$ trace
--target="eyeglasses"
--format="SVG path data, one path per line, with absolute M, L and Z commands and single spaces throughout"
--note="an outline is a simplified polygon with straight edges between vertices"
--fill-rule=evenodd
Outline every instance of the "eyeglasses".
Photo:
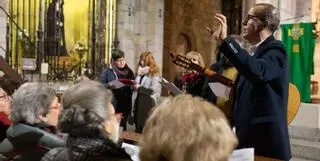
M 243 22 L 243 25 L 246 25 L 250 19 L 257 20 L 261 20 L 259 21 L 265 22 L 266 19 L 265 18 L 261 18 L 254 15 L 248 14 L 245 18 Z

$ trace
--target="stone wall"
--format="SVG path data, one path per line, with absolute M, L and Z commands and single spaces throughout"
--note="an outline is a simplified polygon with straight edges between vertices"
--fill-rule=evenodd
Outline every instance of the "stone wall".
M 3 11 L 0 11 L 0 56 L 1 56 L 5 57 L 6 43 L 6 16 Z M 7 0 L 0 0 L 0 6 L 6 9 L 7 9 Z
M 156 60 L 162 70 L 163 52 L 163 23 L 164 17 L 163 13 L 164 9 L 164 0 L 118 0 L 117 21 L 117 36 L 120 43 L 119 48 L 125 52 L 125 56 L 128 64 L 132 69 L 135 69 L 139 58 L 139 55 L 143 52 L 147 50 L 153 52 Z
M 318 36 L 316 40 L 316 44 L 314 52 L 314 74 L 311 78 L 311 80 L 316 81 L 318 82 L 318 86 L 320 86 L 320 4 L 319 0 L 312 0 L 312 20 L 313 22 L 317 22 L 316 24 L 316 28 L 317 34 Z M 319 89 L 317 94 L 311 96 L 314 98 L 318 98 L 316 99 L 320 100 L 320 89 Z
M 211 27 L 215 29 L 217 28 L 217 22 L 213 20 L 214 13 L 221 13 L 221 0 L 199 0 L 195 1 L 191 0 L 165 0 L 165 10 L 164 14 L 165 18 L 164 29 L 164 44 L 163 61 L 164 65 L 163 70 L 163 76 L 172 81 L 176 73 L 176 67 L 172 63 L 170 58 L 168 54 L 171 52 L 179 54 L 184 54 L 191 50 L 199 51 L 202 55 L 207 66 L 213 62 L 213 54 L 215 50 L 215 42 L 211 40 L 211 36 L 205 27 Z

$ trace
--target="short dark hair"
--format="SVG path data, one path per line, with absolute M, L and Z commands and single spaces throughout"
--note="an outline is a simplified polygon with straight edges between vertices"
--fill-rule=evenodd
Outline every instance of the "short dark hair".
M 112 52 L 112 56 L 111 57 L 113 61 L 117 60 L 117 59 L 125 57 L 124 56 L 124 52 L 118 49 L 117 49 Z
M 264 3 L 259 3 L 254 6 L 254 16 L 258 17 L 259 19 L 263 20 L 267 23 L 267 27 L 271 32 L 275 32 L 278 29 L 280 21 L 279 17 L 279 12 L 277 8 L 270 4 Z

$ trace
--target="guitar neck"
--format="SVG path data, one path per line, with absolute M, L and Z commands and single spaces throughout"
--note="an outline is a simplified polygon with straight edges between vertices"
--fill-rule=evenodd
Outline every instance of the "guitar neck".
M 170 53 L 170 55 L 173 59 L 173 63 L 179 66 L 192 70 L 194 70 L 211 78 L 227 86 L 233 88 L 234 86 L 234 81 L 222 75 L 217 73 L 209 68 L 202 67 L 199 65 L 194 63 L 189 59 L 186 57 L 181 55 L 177 55 L 172 53 Z
M 218 82 L 219 82 L 227 86 L 232 88 L 233 86 L 234 88 L 234 84 L 233 80 L 230 79 L 224 76 L 217 73 L 209 68 L 202 67 L 196 64 L 192 63 L 190 66 L 190 69 L 194 70 L 207 76 Z

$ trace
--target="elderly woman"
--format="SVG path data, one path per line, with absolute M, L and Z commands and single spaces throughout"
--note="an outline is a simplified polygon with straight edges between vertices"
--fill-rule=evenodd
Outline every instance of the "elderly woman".
M 124 150 L 119 147 L 117 143 L 119 136 L 120 121 L 115 112 L 115 110 L 111 103 L 112 93 L 104 87 L 101 83 L 93 81 L 82 81 L 69 89 L 65 92 L 62 98 L 62 102 L 63 108 L 59 120 L 58 126 L 61 131 L 69 134 L 67 141 L 67 148 L 56 148 L 47 153 L 42 160 L 45 161 L 99 161 L 122 161 L 131 160 L 129 155 Z
M 44 83 L 25 83 L 13 94 L 10 106 L 10 114 L 9 116 L 12 122 L 12 126 L 9 127 L 7 131 L 7 138 L 0 144 L 0 153 L 8 158 L 14 158 L 24 160 L 40 160 L 44 154 L 48 151 L 48 149 L 60 146 L 64 146 L 64 141 L 56 134 L 57 132 L 55 126 L 57 122 L 60 106 L 54 90 Z
M 141 161 L 222 161 L 227 161 L 230 154 L 237 144 L 237 140 L 228 123 L 223 113 L 216 107 L 212 104 L 194 96 L 184 94 L 175 97 L 175 98 L 166 100 L 155 109 L 147 121 L 143 132 L 140 144 L 141 146 L 140 155 Z

